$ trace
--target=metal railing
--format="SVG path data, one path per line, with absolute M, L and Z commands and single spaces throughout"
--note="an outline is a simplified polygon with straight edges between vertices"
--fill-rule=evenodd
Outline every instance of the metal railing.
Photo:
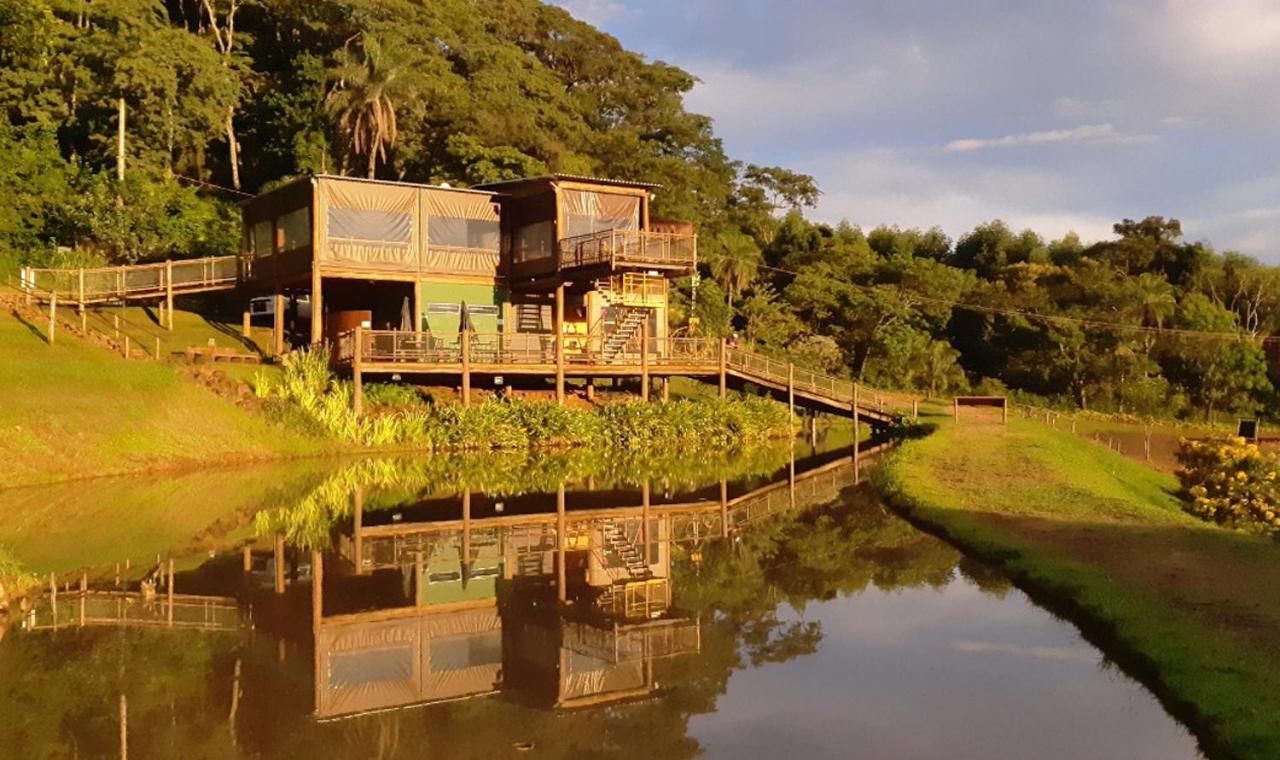
M 61 301 L 83 303 L 159 297 L 169 292 L 185 293 L 231 287 L 239 281 L 239 256 L 222 256 L 125 266 L 68 269 L 24 268 L 21 273 L 21 288 L 43 299 L 54 293 Z
M 559 268 L 564 269 L 601 264 L 692 268 L 697 262 L 697 240 L 695 235 L 631 230 L 608 230 L 558 240 Z

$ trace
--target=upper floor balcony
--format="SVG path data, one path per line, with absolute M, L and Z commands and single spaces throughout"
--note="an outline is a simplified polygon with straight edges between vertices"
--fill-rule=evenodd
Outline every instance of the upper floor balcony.
M 697 265 L 697 236 L 688 232 L 663 232 L 644 230 L 613 229 L 564 238 L 555 242 L 549 255 L 513 256 L 511 271 L 513 279 L 542 277 L 559 273 L 592 270 L 604 273 L 632 270 L 651 270 L 673 275 L 691 272 Z

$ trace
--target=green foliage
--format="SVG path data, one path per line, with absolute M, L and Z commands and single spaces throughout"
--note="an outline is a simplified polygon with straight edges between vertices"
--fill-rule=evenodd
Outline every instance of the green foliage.
M 418 402 L 386 405 L 387 397 L 404 400 L 413 390 L 389 385 L 374 394 L 383 401 L 368 414 L 358 417 L 353 413 L 351 384 L 333 378 L 328 368 L 329 354 L 323 349 L 306 349 L 288 354 L 281 372 L 275 375 L 260 371 L 251 385 L 259 398 L 296 405 L 317 427 L 338 440 L 364 446 L 406 446 L 453 449 L 498 449 L 555 446 L 626 447 L 725 446 L 789 435 L 794 425 L 783 405 L 760 398 L 679 400 L 659 403 L 618 403 L 582 410 L 547 402 L 491 399 L 468 408 L 446 405 L 431 407 Z
M 1181 467 L 1178 474 L 1187 502 L 1187 511 L 1221 525 L 1280 536 L 1280 454 L 1260 450 L 1258 446 L 1241 438 L 1231 438 L 1205 441 L 1181 440 L 1177 456 Z

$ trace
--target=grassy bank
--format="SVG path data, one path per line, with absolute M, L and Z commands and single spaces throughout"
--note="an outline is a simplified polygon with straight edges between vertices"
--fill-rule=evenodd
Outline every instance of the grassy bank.
M 1169 708 L 1192 726 L 1211 756 L 1254 758 L 1280 756 L 1280 660 L 1274 654 L 1280 631 L 1280 543 L 1208 525 L 1184 513 L 1174 493 L 1178 485 L 1171 476 L 1125 458 L 1094 442 L 1017 418 L 1006 427 L 994 423 L 941 421 L 934 435 L 905 444 L 874 476 L 889 501 L 918 523 L 949 538 L 964 549 L 995 562 L 1033 595 L 1065 612 L 1158 693 Z
M 316 453 L 327 446 L 322 441 L 273 424 L 179 375 L 174 367 L 152 361 L 131 360 L 71 335 L 61 335 L 53 345 L 46 344 L 43 328 L 5 312 L 0 314 L 0 385 L 6 392 L 0 411 L 0 471 L 5 475 L 0 488 L 159 468 L 172 468 Z M 218 331 L 211 325 L 201 330 L 193 323 L 184 328 L 184 336 L 193 340 Z

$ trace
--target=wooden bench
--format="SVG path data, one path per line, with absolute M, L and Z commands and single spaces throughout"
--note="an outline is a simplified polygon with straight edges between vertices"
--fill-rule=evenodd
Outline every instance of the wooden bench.
M 211 346 L 190 346 L 185 351 L 186 360 L 190 363 L 198 363 L 202 361 L 215 362 L 221 361 L 247 363 L 260 363 L 261 358 L 258 354 L 241 352 L 234 349 Z

